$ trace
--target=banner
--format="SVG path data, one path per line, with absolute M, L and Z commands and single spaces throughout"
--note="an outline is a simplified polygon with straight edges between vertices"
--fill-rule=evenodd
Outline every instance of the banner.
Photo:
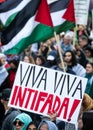
M 75 16 L 76 24 L 85 25 L 87 25 L 88 16 L 88 12 L 89 8 L 90 0 L 74 0 Z
M 54 3 L 55 2 L 59 0 L 47 0 L 48 4 Z
M 54 70 L 27 63 L 23 62 L 20 62 L 17 72 L 11 95 L 10 98 L 9 103 L 8 105 L 12 107 L 24 110 L 35 113 L 47 116 L 50 111 L 57 112 L 57 118 L 60 120 L 64 120 L 64 121 L 76 124 L 80 109 L 82 100 L 86 85 L 87 81 L 87 79 L 59 71 Z

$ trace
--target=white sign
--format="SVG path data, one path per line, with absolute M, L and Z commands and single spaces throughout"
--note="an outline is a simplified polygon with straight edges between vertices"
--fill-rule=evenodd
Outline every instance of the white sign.
M 39 114 L 41 114 L 47 116 L 47 113 L 50 113 L 50 111 L 57 112 L 57 118 L 61 120 L 62 120 L 76 124 L 80 109 L 82 100 L 86 85 L 87 81 L 87 79 L 80 77 L 72 75 L 59 71 L 57 71 L 43 67 L 27 63 L 21 62 L 20 62 L 16 76 L 12 91 L 9 102 L 9 106 L 32 112 Z
M 89 6 L 90 0 L 74 0 L 75 16 L 76 24 L 87 25 L 88 15 Z
M 48 4 L 54 3 L 55 1 L 59 1 L 57 0 L 47 0 Z

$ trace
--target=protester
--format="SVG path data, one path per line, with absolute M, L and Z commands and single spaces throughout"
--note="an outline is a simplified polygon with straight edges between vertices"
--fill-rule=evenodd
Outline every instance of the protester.
M 35 62 L 36 65 L 43 66 L 44 65 L 46 60 L 45 61 L 45 57 L 41 55 L 36 55 Z
M 34 58 L 31 56 L 24 56 L 23 61 L 28 63 L 35 64 Z
M 9 87 L 8 73 L 6 69 L 3 65 L 0 59 L 0 92 L 5 88 L 7 87 L 5 86 Z
M 62 52 L 64 53 L 68 50 L 73 50 L 74 49 L 72 43 L 72 39 L 70 35 L 71 34 L 65 34 L 65 35 L 61 44 Z
M 0 59 L 2 64 L 5 68 L 9 68 L 10 67 L 8 62 L 7 61 L 6 55 L 2 53 L 0 53 Z
M 89 38 L 90 33 L 86 26 L 82 25 L 79 25 L 78 28 L 77 33 L 77 37 L 83 36 L 82 35 L 87 37 L 88 41 L 90 41 Z
M 41 43 L 38 51 L 38 54 L 41 55 L 46 59 L 49 52 L 49 46 L 45 43 Z
M 93 64 L 93 49 L 92 51 L 91 47 L 87 47 L 85 50 L 85 54 L 88 61 L 88 62 L 92 62 Z
M 92 99 L 88 94 L 84 93 L 84 94 L 81 107 L 80 112 L 78 118 L 78 130 L 82 130 L 86 125 L 86 120 L 88 119 L 85 119 L 86 113 L 87 112 L 91 111 L 92 109 L 93 111 L 93 100 Z M 88 125 L 87 129 L 89 127 Z M 68 130 L 67 127 L 66 130 Z M 72 130 L 72 128 L 70 129 Z M 91 112 L 91 114 L 92 114 L 92 113 Z M 91 127 L 91 126 L 90 125 L 90 127 Z M 75 129 L 75 128 L 74 127 L 74 129 Z
M 18 115 L 14 118 L 13 122 L 14 128 L 14 130 L 26 130 L 28 126 L 29 123 L 32 122 L 32 121 L 31 117 L 27 114 L 26 113 L 22 113 Z
M 42 120 L 40 123 L 40 124 L 37 129 L 38 130 L 58 130 L 57 126 L 55 125 L 56 124 L 51 121 L 47 120 Z
M 0 93 L 1 93 L 3 89 L 8 88 L 9 88 L 10 82 L 9 84 L 10 81 L 8 79 L 8 73 L 5 67 L 2 65 L 1 60 L 0 61 Z M 4 116 L 4 112 L 5 112 L 3 104 L 1 103 L 1 99 L 0 101 L 0 128 L 1 128 L 3 116 Z
M 31 54 L 31 49 L 30 51 L 31 46 L 28 46 L 27 48 L 23 50 L 21 54 L 19 54 L 19 59 L 22 61 L 23 60 L 25 56 L 30 56 Z
M 67 63 L 64 61 L 63 60 L 63 64 L 60 60 L 59 58 L 58 64 L 59 68 L 57 69 L 59 70 L 63 72 L 64 72 L 65 69 L 65 72 L 71 74 L 76 75 L 76 74 L 72 69 L 67 67 Z M 64 67 L 63 65 L 64 63 Z
M 86 72 L 85 68 L 77 62 L 76 56 L 74 52 L 74 51 L 69 50 L 67 51 L 66 51 L 64 55 L 64 59 L 67 64 L 67 67 L 72 69 L 76 74 L 78 76 L 84 77 Z
M 79 44 L 81 48 L 85 51 L 85 49 L 91 46 L 90 44 L 92 43 L 88 43 L 88 40 L 86 36 L 82 35 L 79 37 Z
M 85 68 L 86 65 L 88 61 L 84 52 L 81 48 L 80 49 L 76 49 L 76 56 L 79 64 L 80 64 Z
M 59 68 L 57 63 L 59 62 L 57 62 L 59 57 L 58 54 L 59 53 L 55 50 L 51 50 L 53 51 L 50 51 L 47 57 L 47 59 L 44 65 L 45 67 L 50 68 L 56 70 Z
M 14 87 L 13 86 L 13 85 L 15 78 L 17 70 L 19 63 L 19 59 L 14 57 L 9 60 L 10 68 L 8 70 L 8 74 L 10 75 L 8 75 L 10 83 L 10 88 Z
M 93 99 L 93 63 L 87 63 L 86 66 L 86 73 L 85 78 L 87 78 L 88 79 L 85 92 Z
M 35 122 L 34 123 L 33 121 L 29 123 L 26 129 L 27 130 L 37 130 L 37 126 Z
M 5 110 L 5 114 L 3 118 L 1 130 L 14 130 L 13 125 L 13 120 L 19 113 L 20 115 L 20 111 L 16 109 L 9 107 L 8 105 L 9 97 L 10 99 L 11 89 L 9 88 L 5 88 L 7 89 L 4 89 L 0 95 L 1 102 L 3 105 Z

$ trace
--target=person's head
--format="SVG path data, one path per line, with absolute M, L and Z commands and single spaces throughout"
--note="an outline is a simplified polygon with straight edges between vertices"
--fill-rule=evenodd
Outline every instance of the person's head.
M 35 62 L 34 63 L 34 58 L 31 56 L 24 56 L 23 61 L 25 62 L 34 64 Z
M 6 88 L 5 90 L 4 88 L 0 94 L 0 99 L 2 104 L 3 104 L 6 110 L 8 107 L 8 102 L 10 97 L 11 91 L 11 89 L 10 88 Z
M 37 130 L 37 126 L 34 122 L 30 122 L 28 125 L 26 130 Z
M 39 125 L 37 130 L 58 130 L 57 126 L 51 121 L 47 120 L 42 120 L 40 124 L 41 125 Z
M 51 50 L 53 51 L 50 51 L 47 57 L 47 60 L 54 61 L 52 60 L 57 60 L 58 58 L 58 52 L 55 50 Z
M 35 64 L 38 65 L 43 65 L 45 62 L 45 58 L 41 55 L 37 55 L 35 60 Z
M 59 57 L 58 52 L 55 50 L 51 50 L 53 51 L 50 51 L 47 57 L 47 61 L 52 65 L 56 65 Z
M 43 53 L 48 53 L 49 49 L 49 46 L 45 43 L 41 43 L 40 46 L 40 52 Z
M 17 115 L 13 121 L 14 129 L 15 130 L 26 130 L 29 123 L 33 121 L 32 120 L 31 118 L 28 114 L 24 113 L 20 113 L 22 114 Z
M 67 64 L 68 65 L 72 65 L 73 66 L 77 64 L 77 61 L 76 56 L 74 52 L 74 51 L 69 50 L 65 52 L 64 55 L 64 60 Z
M 2 53 L 0 53 L 0 59 L 3 66 L 6 62 L 6 56 Z
M 82 49 L 85 45 L 89 44 L 88 43 L 88 40 L 86 36 L 83 35 L 79 37 L 79 44 Z
M 15 56 L 12 57 L 8 59 L 9 64 L 11 69 L 13 70 L 17 70 L 19 63 L 19 57 L 15 55 Z
M 88 47 L 84 50 L 86 57 L 92 57 L 92 49 L 89 47 Z
M 93 73 L 93 63 L 90 63 L 90 62 L 86 64 L 86 72 L 87 74 L 92 73 Z
M 61 32 L 59 36 L 60 36 L 60 39 L 62 39 L 62 41 L 65 35 L 65 32 Z
M 66 44 L 66 45 L 71 43 L 71 36 L 67 34 L 66 33 L 63 39 L 64 44 Z

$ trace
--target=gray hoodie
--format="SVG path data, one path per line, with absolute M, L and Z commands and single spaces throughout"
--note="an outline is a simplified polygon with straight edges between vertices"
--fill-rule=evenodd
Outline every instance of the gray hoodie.
M 40 128 L 45 122 L 48 126 L 48 130 L 58 130 L 57 126 L 51 121 L 47 120 L 42 120 L 40 124 L 39 125 L 37 130 L 40 130 Z

